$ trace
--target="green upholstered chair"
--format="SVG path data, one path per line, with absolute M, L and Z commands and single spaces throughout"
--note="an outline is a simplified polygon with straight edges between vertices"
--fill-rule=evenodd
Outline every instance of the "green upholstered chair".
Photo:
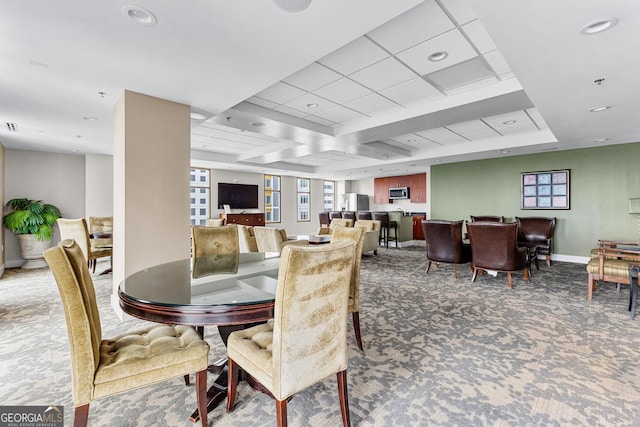
M 99 313 L 93 284 L 83 252 L 74 240 L 65 240 L 43 253 L 58 286 L 66 318 L 72 365 L 72 388 L 75 411 L 74 426 L 83 426 L 87 424 L 90 401 L 195 372 L 198 407 L 203 426 L 207 426 L 207 411 L 206 386 L 209 346 L 191 326 L 154 325 L 146 329 L 107 339 L 103 338 Z
M 359 299 L 360 277 L 360 271 L 361 261 L 366 230 L 362 227 L 346 227 L 336 226 L 331 236 L 331 243 L 347 240 L 355 241 L 357 244 L 353 272 L 350 285 L 348 308 L 348 313 L 351 313 L 356 341 L 359 349 L 363 351 L 363 346 L 360 327 L 359 316 Z M 376 239 L 377 242 L 377 234 Z
M 226 273 L 232 274 L 238 272 L 239 254 L 239 241 L 237 225 L 233 224 L 219 227 L 195 226 L 192 227 L 192 253 L 193 265 L 192 274 L 194 278 L 202 277 L 208 275 Z
M 227 342 L 229 375 L 227 411 L 233 410 L 238 382 L 239 367 L 266 388 L 276 400 L 276 417 L 278 426 L 287 426 L 287 401 L 289 397 L 336 373 L 343 425 L 350 425 L 347 390 L 347 346 L 346 342 L 348 294 L 352 276 L 357 244 L 350 240 L 325 245 L 287 246 L 282 251 L 275 302 L 273 321 L 267 323 L 231 333 Z

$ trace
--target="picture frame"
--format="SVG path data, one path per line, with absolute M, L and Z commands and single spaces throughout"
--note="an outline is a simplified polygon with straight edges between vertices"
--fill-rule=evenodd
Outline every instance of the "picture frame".
M 534 209 L 547 210 L 570 209 L 570 169 L 557 170 L 532 172 L 521 172 L 521 209 Z

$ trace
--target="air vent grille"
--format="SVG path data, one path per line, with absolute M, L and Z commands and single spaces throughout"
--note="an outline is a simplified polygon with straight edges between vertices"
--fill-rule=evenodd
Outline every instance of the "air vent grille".
M 10 122 L 6 122 L 6 128 L 11 132 L 18 132 L 18 125 L 15 123 Z

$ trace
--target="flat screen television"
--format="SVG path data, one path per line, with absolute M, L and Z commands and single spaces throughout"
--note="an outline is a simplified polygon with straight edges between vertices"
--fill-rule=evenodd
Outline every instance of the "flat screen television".
M 223 205 L 228 205 L 232 209 L 258 209 L 259 205 L 258 200 L 258 185 L 239 184 L 231 183 L 218 183 L 218 205 L 219 209 L 223 209 Z

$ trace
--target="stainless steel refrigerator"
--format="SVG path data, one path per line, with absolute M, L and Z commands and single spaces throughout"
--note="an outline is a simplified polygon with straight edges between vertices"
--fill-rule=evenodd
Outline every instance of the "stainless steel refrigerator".
M 369 211 L 369 196 L 364 194 L 350 193 L 346 193 L 344 196 L 344 207 L 346 211 Z

